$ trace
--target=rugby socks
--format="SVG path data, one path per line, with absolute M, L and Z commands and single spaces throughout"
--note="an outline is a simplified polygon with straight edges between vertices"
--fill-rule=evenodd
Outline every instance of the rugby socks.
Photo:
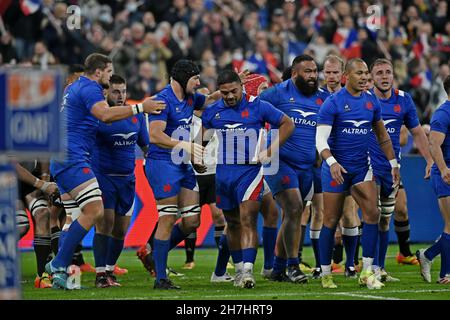
M 276 274 L 284 273 L 286 270 L 287 260 L 283 258 L 279 257 L 275 255 L 273 263 L 273 273 Z
M 59 246 L 59 242 L 61 231 L 59 227 L 57 226 L 51 228 L 51 247 L 52 251 L 55 256 L 57 255 Z
M 356 251 L 356 248 L 358 240 L 358 227 L 348 228 L 343 227 L 342 230 L 342 235 L 343 245 L 345 249 L 346 257 L 346 261 L 345 266 L 346 268 L 353 267 L 354 267 L 354 259 Z
M 378 251 L 378 266 L 383 269 L 385 268 L 385 261 L 388 247 L 389 243 L 389 230 L 387 231 L 379 231 L 378 246 L 379 246 Z
M 219 247 L 219 244 L 225 228 L 224 224 L 223 226 L 215 226 L 214 229 L 214 239 L 216 243 L 217 247 Z
M 339 264 L 343 259 L 343 245 L 341 244 L 335 244 L 333 250 L 333 255 L 332 253 L 333 258 L 332 259 L 334 263 Z
M 195 245 L 196 247 L 197 234 L 198 233 L 194 232 L 190 234 L 185 238 L 185 245 L 186 259 L 186 263 L 192 262 L 194 261 Z
M 378 223 L 372 224 L 365 223 L 363 227 L 363 234 L 361 240 L 362 247 L 363 253 L 362 251 L 363 261 L 363 269 L 366 269 L 365 264 L 367 267 L 367 258 L 370 258 L 370 266 L 372 265 L 377 245 L 378 233 Z
M 439 237 L 432 246 L 425 250 L 424 254 L 426 258 L 430 261 L 432 261 L 435 257 L 441 253 L 441 246 L 442 236 L 439 236 Z
M 243 271 L 244 264 L 243 263 L 243 255 L 242 250 L 230 250 L 230 254 L 232 258 L 236 273 L 239 273 Z
M 446 275 L 450 275 L 450 234 L 443 232 L 441 236 L 441 263 L 440 278 L 444 278 Z
M 51 252 L 51 241 L 50 236 L 46 236 L 36 235 L 35 234 L 33 242 L 34 250 L 36 256 L 37 268 L 37 273 L 39 277 L 42 276 L 42 273 L 45 272 L 45 266 L 48 257 Z
M 269 270 L 273 267 L 272 266 L 274 258 L 274 253 L 277 235 L 277 228 L 265 227 L 264 225 L 262 233 L 262 237 L 264 252 L 264 269 Z
M 160 240 L 156 238 L 154 238 L 153 243 L 154 247 L 153 248 L 153 258 L 155 263 L 156 279 L 158 282 L 162 279 L 166 279 L 167 277 L 166 271 L 167 265 L 168 254 L 170 246 L 170 240 Z
M 225 274 L 227 265 L 230 257 L 230 252 L 229 250 L 227 236 L 223 234 L 221 235 L 218 247 L 218 255 L 215 270 L 215 275 L 218 276 L 222 276 Z M 241 260 L 242 262 L 242 257 Z
M 302 263 L 302 257 L 303 245 L 305 237 L 306 229 L 306 225 L 301 225 L 301 230 L 299 246 L 298 253 L 298 257 L 299 263 Z
M 331 229 L 327 227 L 324 225 L 321 230 L 320 235 L 319 241 L 319 245 L 320 263 L 323 271 L 325 275 L 326 274 L 325 272 L 331 264 L 331 260 L 333 249 L 334 241 L 334 237 L 336 229 Z M 326 269 L 323 268 L 325 267 Z
M 69 230 L 63 230 L 60 232 L 60 236 L 58 242 L 58 253 L 59 251 L 60 250 L 61 250 L 62 245 L 67 235 L 68 231 Z
M 106 235 L 95 233 L 93 239 L 93 251 L 95 263 L 96 273 L 105 272 L 106 262 L 106 258 L 108 250 L 109 237 Z
M 82 250 L 82 246 L 81 241 L 76 247 L 74 253 L 72 261 L 72 264 L 74 264 L 78 266 L 85 264 L 84 258 L 81 251 Z
M 69 229 L 62 245 L 57 255 L 52 262 L 53 267 L 57 268 L 62 267 L 66 268 L 70 263 L 72 259 L 74 251 L 79 242 L 83 239 L 88 232 L 88 230 L 84 229 L 78 222 L 76 219 L 71 225 Z
M 244 272 L 248 272 L 253 273 L 253 266 L 255 262 L 257 253 L 257 249 L 255 248 L 245 248 L 247 249 L 242 249 L 242 254 L 244 266 Z
M 154 227 L 150 236 L 147 242 L 153 250 L 153 243 L 154 239 L 158 226 L 158 222 L 157 222 Z
M 299 263 L 298 257 L 294 257 L 296 258 L 289 258 L 287 259 L 287 263 L 288 267 L 294 266 L 298 267 Z
M 181 229 L 179 224 L 175 224 L 172 229 L 172 233 L 171 233 L 169 250 L 173 249 L 175 247 L 182 241 L 186 238 L 186 236 Z
M 398 221 L 394 219 L 394 226 L 398 239 L 399 249 L 401 254 L 406 257 L 412 255 L 411 251 L 410 250 L 410 242 L 409 244 L 410 236 L 410 227 L 409 220 L 403 221 Z
M 358 227 L 358 232 L 357 245 L 355 251 L 354 265 L 356 266 L 359 265 L 359 255 L 361 239 L 363 225 L 362 221 L 361 223 Z
M 114 271 L 114 267 L 123 249 L 124 244 L 124 240 L 123 239 L 119 239 L 112 237 L 108 237 L 108 248 L 106 256 L 106 266 L 113 266 L 113 270 L 111 271 Z
M 315 265 L 317 269 L 318 268 L 320 267 L 320 253 L 319 246 L 320 230 L 310 230 L 310 237 L 313 249 L 313 250 L 316 263 Z

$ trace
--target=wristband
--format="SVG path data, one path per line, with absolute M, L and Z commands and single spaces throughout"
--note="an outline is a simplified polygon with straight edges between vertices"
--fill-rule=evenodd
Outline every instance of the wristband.
M 330 168 L 333 164 L 337 163 L 337 160 L 332 156 L 331 156 L 327 158 L 326 161 L 326 162 Z
M 399 166 L 397 160 L 398 159 L 393 158 L 395 159 L 389 160 L 389 162 L 391 166 L 391 168 L 398 168 Z
M 133 105 L 132 104 L 132 109 L 133 115 L 135 115 L 139 113 L 142 113 L 143 111 L 143 104 L 141 103 Z
M 33 187 L 37 188 L 37 184 L 39 183 L 40 179 L 36 178 L 35 179 L 35 180 L 33 184 Z

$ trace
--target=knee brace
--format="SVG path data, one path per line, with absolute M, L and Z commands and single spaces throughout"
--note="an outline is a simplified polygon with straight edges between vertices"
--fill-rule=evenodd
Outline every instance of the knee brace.
M 180 212 L 181 218 L 184 218 L 192 216 L 199 215 L 201 212 L 201 207 L 198 205 L 190 205 L 192 206 L 187 206 L 183 208 L 180 209 Z
M 159 217 L 170 215 L 173 215 L 178 216 L 178 207 L 175 205 L 157 205 L 157 208 Z
M 102 201 L 101 197 L 102 193 L 99 187 L 98 182 L 93 182 L 93 183 L 87 186 L 87 187 L 80 191 L 78 195 L 75 200 L 81 210 L 84 206 L 91 202 L 96 201 Z
M 387 218 L 391 217 L 394 211 L 395 205 L 395 198 L 391 197 L 387 198 L 389 199 L 380 200 L 379 199 L 378 204 L 380 211 L 381 215 Z

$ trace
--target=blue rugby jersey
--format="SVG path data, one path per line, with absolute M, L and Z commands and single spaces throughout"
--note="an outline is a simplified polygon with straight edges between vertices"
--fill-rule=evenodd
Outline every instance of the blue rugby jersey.
M 445 139 L 441 147 L 444 159 L 448 167 L 450 166 L 450 101 L 446 100 L 435 112 L 432 117 L 431 124 L 431 130 L 434 131 L 440 132 L 446 135 Z M 440 171 L 435 163 L 432 168 L 433 172 L 440 174 Z
M 149 145 L 149 138 L 144 114 L 138 114 L 130 118 L 114 122 L 110 124 L 102 123 L 101 122 L 97 133 L 96 146 L 93 153 L 93 168 L 95 172 L 99 172 L 103 174 L 124 175 L 133 175 L 135 166 L 135 150 L 136 144 L 141 147 Z
M 318 124 L 331 125 L 332 129 L 328 142 L 332 154 L 335 158 L 349 173 L 356 172 L 368 166 L 368 153 L 372 124 L 381 120 L 381 107 L 379 102 L 375 95 L 367 91 L 362 93 L 357 97 L 351 95 L 346 88 L 342 88 L 339 92 L 335 93 L 326 100 L 320 109 L 318 119 Z
M 401 127 L 404 123 L 409 130 L 420 125 L 415 105 L 410 95 L 402 90 L 392 89 L 392 96 L 388 99 L 382 99 L 378 98 L 380 102 L 383 121 L 387 131 L 390 136 L 395 154 L 398 161 L 400 161 L 401 157 L 400 136 Z M 391 169 L 389 162 L 381 149 L 379 145 L 374 132 L 372 132 L 370 141 L 369 150 L 370 159 L 372 166 L 375 170 L 385 170 L 390 171 Z M 374 95 L 376 94 L 372 91 L 371 91 Z
M 295 129 L 293 133 L 281 148 L 280 153 L 280 158 L 292 166 L 304 169 L 309 169 L 314 163 L 316 159 L 315 142 L 317 119 L 320 107 L 330 94 L 321 88 L 313 95 L 308 97 L 300 93 L 292 79 L 289 79 L 263 92 L 260 96 L 261 99 L 269 102 L 292 119 L 295 125 Z
M 202 118 L 203 127 L 207 129 L 216 129 L 218 136 L 219 145 L 218 150 L 218 167 L 222 164 L 247 164 L 251 162 L 256 153 L 257 141 L 261 133 L 260 129 L 264 128 L 266 121 L 277 128 L 279 126 L 284 114 L 269 103 L 258 98 L 248 96 L 244 93 L 241 102 L 237 105 L 233 107 L 227 106 L 222 99 L 209 106 L 203 113 Z M 246 143 L 238 143 L 238 141 L 246 141 Z M 252 137 L 253 143 L 249 142 Z
M 92 107 L 98 102 L 105 100 L 103 93 L 103 89 L 100 84 L 84 76 L 80 76 L 78 80 L 68 86 L 65 90 L 61 110 L 66 118 L 67 128 L 67 144 L 66 149 L 67 153 L 66 160 L 62 162 L 60 160 L 52 161 L 52 174 L 56 175 L 68 165 L 83 162 L 89 162 L 91 158 L 92 149 L 95 144 L 96 135 L 100 121 L 91 114 Z
M 165 134 L 177 140 L 189 140 L 190 130 L 192 123 L 193 111 L 200 108 L 204 105 L 206 98 L 205 96 L 197 93 L 188 96 L 181 101 L 178 99 L 169 84 L 157 94 L 155 100 L 165 101 L 166 107 L 159 115 L 155 114 L 149 114 L 149 123 L 156 120 L 165 121 L 167 125 L 164 131 Z M 160 147 L 150 141 L 149 150 L 147 157 L 152 159 L 171 160 L 171 156 L 172 150 L 163 148 Z

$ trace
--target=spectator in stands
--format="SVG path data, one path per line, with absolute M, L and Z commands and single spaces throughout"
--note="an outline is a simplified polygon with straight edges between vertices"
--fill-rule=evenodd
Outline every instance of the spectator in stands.
M 52 53 L 50 53 L 45 45 L 42 41 L 39 41 L 35 43 L 33 56 L 31 60 L 32 64 L 40 66 L 43 69 L 47 69 L 49 65 L 51 65 L 56 64 L 56 60 Z

